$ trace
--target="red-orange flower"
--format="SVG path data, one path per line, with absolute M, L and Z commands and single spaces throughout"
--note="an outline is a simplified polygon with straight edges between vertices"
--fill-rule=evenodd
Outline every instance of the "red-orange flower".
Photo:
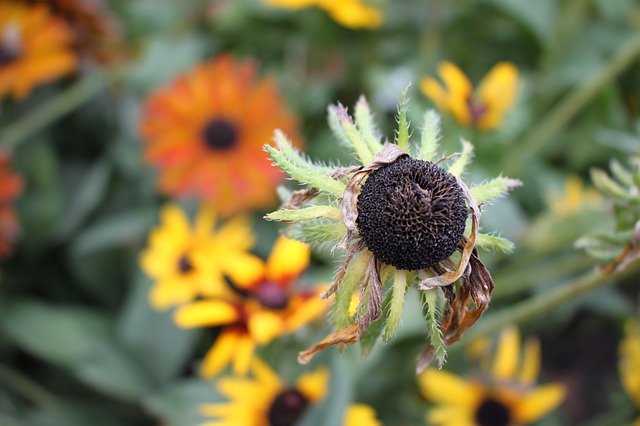
M 16 100 L 23 98 L 37 85 L 54 80 L 73 71 L 76 66 L 76 57 L 71 47 L 73 40 L 73 35 L 71 31 L 63 21 L 51 15 L 46 6 L 42 5 L 31 6 L 11 1 L 1 1 L 0 6 L 0 97 L 10 92 Z
M 4 153 L 0 153 L 0 257 L 5 257 L 11 253 L 13 243 L 19 232 L 19 228 L 17 216 L 12 203 L 22 190 L 23 183 L 21 177 L 15 174 L 11 169 L 11 160 L 9 155 Z
M 144 108 L 141 131 L 146 143 L 144 154 L 145 160 L 160 170 L 158 185 L 161 191 L 175 196 L 194 195 L 213 204 L 220 214 L 227 215 L 239 211 L 268 206 L 275 198 L 274 189 L 284 176 L 266 158 L 262 145 L 271 139 L 274 128 L 295 132 L 297 126 L 294 119 L 285 109 L 275 81 L 271 78 L 256 79 L 255 64 L 250 61 L 238 62 L 225 54 L 211 61 L 198 66 L 188 74 L 178 77 L 168 86 L 151 95 Z

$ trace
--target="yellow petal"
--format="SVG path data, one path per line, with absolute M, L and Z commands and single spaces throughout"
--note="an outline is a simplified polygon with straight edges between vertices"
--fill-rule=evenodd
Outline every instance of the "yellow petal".
M 427 423 L 431 425 L 454 426 L 477 426 L 474 420 L 475 411 L 475 407 L 463 407 L 454 404 L 437 406 L 430 409 L 427 414 Z
M 296 388 L 310 400 L 313 402 L 321 400 L 325 398 L 328 386 L 329 374 L 328 370 L 324 368 L 321 368 L 317 370 L 300 376 L 296 384 Z
M 219 245 L 220 251 L 222 253 L 232 250 L 248 250 L 252 248 L 255 241 L 255 237 L 252 231 L 249 216 L 237 216 L 227 221 L 223 226 L 221 226 L 215 237 L 216 240 Z
M 244 335 L 238 341 L 234 350 L 233 359 L 233 370 L 235 374 L 242 375 L 246 375 L 250 368 L 255 348 L 255 344 L 251 337 Z
M 206 378 L 212 378 L 230 363 L 235 347 L 240 337 L 236 333 L 223 330 L 216 339 L 213 345 L 206 354 L 201 367 L 201 375 Z
M 181 327 L 188 328 L 195 327 L 218 326 L 229 324 L 238 320 L 238 313 L 234 305 L 225 301 L 219 300 L 205 300 L 192 303 L 182 307 L 177 310 L 174 317 L 176 324 Z
M 429 369 L 418 376 L 418 383 L 422 393 L 425 398 L 433 402 L 455 404 L 461 406 L 472 407 L 476 405 L 482 395 L 481 389 L 477 386 L 469 382 L 463 380 L 451 373 L 444 371 Z
M 461 69 L 451 62 L 446 61 L 439 64 L 438 71 L 442 79 L 445 84 L 450 97 L 458 99 L 464 99 L 465 102 L 469 100 L 473 91 L 471 83 L 467 77 L 462 71 Z
M 263 261 L 258 257 L 250 253 L 238 252 L 233 252 L 221 259 L 220 265 L 222 272 L 228 276 L 233 282 L 237 286 L 241 288 L 246 288 L 260 280 L 265 276 L 265 266 Z
M 520 383 L 528 386 L 533 385 L 536 381 L 539 373 L 540 363 L 540 342 L 536 339 L 527 339 L 524 350 L 524 354 L 522 362 L 522 367 L 520 377 Z
M 514 378 L 517 368 L 519 360 L 519 355 L 520 337 L 517 328 L 513 327 L 509 327 L 502 331 L 500 335 L 493 364 L 492 373 L 493 377 L 498 380 L 508 380 Z
M 167 205 L 162 209 L 161 214 L 161 218 L 163 223 L 166 227 L 188 232 L 190 231 L 190 225 L 187 216 L 178 204 L 172 203 Z
M 382 426 L 382 423 L 377 419 L 375 410 L 371 406 L 364 404 L 352 404 L 347 408 L 344 425 L 347 426 Z
M 275 243 L 267 261 L 267 275 L 268 279 L 278 282 L 285 282 L 300 275 L 308 265 L 310 260 L 310 250 L 308 245 L 299 241 L 290 239 L 284 236 L 280 236 Z
M 556 408 L 564 400 L 566 392 L 562 385 L 554 384 L 540 386 L 519 400 L 514 408 L 514 417 L 518 420 L 524 422 L 531 422 L 536 420 Z
M 621 382 L 624 388 L 631 398 L 638 404 L 640 404 L 640 374 L 637 373 L 640 371 L 640 333 L 635 322 L 630 321 L 626 324 L 625 331 L 625 336 L 621 343 L 619 348 L 620 356 L 619 366 Z
M 291 9 L 296 9 L 303 8 L 315 5 L 319 0 L 265 0 L 266 4 L 273 7 L 279 7 Z
M 444 89 L 434 78 L 430 77 L 426 77 L 421 80 L 420 84 L 420 88 L 424 95 L 431 99 L 432 102 L 439 108 L 443 110 L 447 110 L 447 95 Z
M 382 14 L 380 10 L 374 7 L 363 4 L 358 0 L 343 0 L 339 1 L 333 0 L 321 0 L 318 5 L 326 10 L 329 15 L 338 23 L 346 27 L 354 29 L 363 28 L 367 28 L 371 29 L 380 27 L 382 23 Z
M 270 343 L 271 341 L 284 332 L 284 322 L 280 315 L 274 312 L 266 311 L 253 312 L 249 317 L 248 322 L 249 331 L 252 337 L 258 344 L 263 345 Z
M 171 306 L 189 302 L 196 296 L 196 290 L 193 286 L 185 285 L 181 282 L 166 281 L 157 284 L 153 286 L 149 294 L 149 301 L 153 308 L 157 310 L 164 310 Z
M 304 300 L 300 303 L 292 303 L 295 307 L 286 320 L 286 329 L 288 332 L 292 332 L 302 327 L 312 321 L 322 316 L 329 306 L 329 300 L 320 299 L 319 294 L 317 296 L 313 296 Z
M 479 119 L 478 126 L 486 130 L 500 126 L 506 113 L 513 105 L 516 99 L 517 88 L 518 70 L 514 64 L 506 62 L 501 62 L 494 66 L 481 83 L 477 91 L 477 100 L 486 107 L 486 113 Z
M 201 238 L 211 238 L 213 230 L 215 225 L 216 219 L 215 211 L 211 208 L 203 205 L 200 209 L 196 218 L 195 226 L 194 231 L 195 235 Z
M 251 369 L 253 374 L 260 383 L 264 386 L 277 387 L 281 386 L 280 380 L 274 371 L 263 361 L 259 357 L 254 357 L 252 362 Z

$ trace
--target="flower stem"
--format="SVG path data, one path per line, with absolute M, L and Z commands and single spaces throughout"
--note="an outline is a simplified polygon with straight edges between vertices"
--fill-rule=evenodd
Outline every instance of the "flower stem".
M 529 299 L 492 315 L 486 317 L 466 333 L 462 342 L 468 342 L 478 337 L 496 332 L 508 324 L 519 323 L 544 314 L 566 302 L 572 301 L 594 289 L 613 283 L 635 272 L 640 270 L 640 259 L 629 264 L 625 269 L 607 274 L 599 271 L 592 271 L 585 274 L 573 281 L 559 287 L 555 290 Z
M 600 92 L 603 87 L 613 80 L 630 65 L 640 54 L 640 32 L 637 32 L 613 54 L 613 57 L 593 74 L 588 76 L 584 81 L 570 92 L 552 109 L 540 120 L 540 125 L 535 127 L 525 138 L 515 145 L 510 154 L 504 157 L 509 159 L 506 165 L 506 171 L 508 175 L 516 175 L 529 160 L 553 141 L 553 137 L 560 132 L 591 99 Z
M 122 74 L 122 67 L 102 72 L 95 72 L 77 82 L 73 85 L 31 111 L 28 115 L 8 126 L 0 132 L 0 148 L 9 151 L 16 149 L 20 144 L 39 131 L 55 122 L 85 103 L 99 93 L 113 80 Z

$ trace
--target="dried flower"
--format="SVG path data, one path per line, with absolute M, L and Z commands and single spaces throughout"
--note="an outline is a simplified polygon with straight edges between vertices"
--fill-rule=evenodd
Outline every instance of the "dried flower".
M 430 369 L 419 375 L 418 380 L 421 391 L 425 398 L 438 404 L 427 413 L 427 422 L 432 425 L 443 426 L 495 426 L 522 425 L 533 422 L 554 409 L 563 401 L 566 390 L 561 384 L 551 384 L 535 387 L 540 365 L 540 346 L 538 340 L 530 339 L 525 343 L 520 370 L 520 336 L 516 327 L 504 330 L 500 335 L 493 359 L 489 357 L 483 360 L 484 367 L 482 373 L 466 381 L 448 372 Z
M 514 64 L 506 62 L 497 63 L 474 91 L 470 81 L 457 66 L 449 62 L 442 62 L 437 70 L 446 86 L 446 90 L 435 79 L 428 77 L 423 79 L 420 86 L 423 93 L 432 100 L 437 107 L 449 113 L 461 124 L 468 126 L 474 126 L 482 130 L 492 130 L 501 126 L 507 112 L 513 105 L 516 99 L 516 95 L 518 72 Z
M 474 323 L 488 306 L 493 288 L 492 278 L 478 256 L 476 246 L 505 250 L 510 249 L 510 243 L 502 238 L 479 233 L 480 205 L 503 194 L 520 183 L 502 176 L 471 189 L 460 177 L 472 156 L 472 145 L 463 140 L 463 152 L 445 169 L 435 159 L 439 129 L 439 118 L 434 112 L 426 112 L 422 141 L 412 157 L 409 142 L 409 127 L 406 117 L 406 102 L 401 102 L 396 143 L 381 143 L 367 101 L 362 97 L 355 108 L 355 123 L 342 105 L 329 107 L 330 125 L 337 139 L 354 150 L 362 165 L 333 168 L 311 162 L 293 148 L 282 132 L 275 132 L 276 147 L 265 147 L 273 161 L 293 178 L 308 185 L 308 189 L 294 192 L 278 211 L 269 214 L 265 218 L 295 223 L 288 230 L 288 235 L 312 243 L 331 243 L 347 251 L 326 297 L 336 292 L 336 302 L 332 314 L 336 332 L 300 355 L 300 360 L 305 363 L 317 352 L 331 345 L 360 341 L 365 333 L 375 333 L 374 337 L 365 339 L 371 343 L 381 330 L 382 316 L 385 323 L 384 339 L 390 339 L 398 325 L 407 286 L 414 284 L 422 291 L 429 311 L 427 318 L 431 335 L 431 343 L 419 358 L 418 369 L 423 370 L 435 356 L 441 364 L 445 355 L 444 346 L 459 340 L 463 332 Z M 360 302 L 355 316 L 349 315 L 349 304 L 357 290 Z M 389 281 L 391 288 L 387 302 L 383 303 L 384 286 Z M 445 303 L 446 309 L 441 315 L 440 308 Z M 375 322 L 372 332 L 366 331 Z

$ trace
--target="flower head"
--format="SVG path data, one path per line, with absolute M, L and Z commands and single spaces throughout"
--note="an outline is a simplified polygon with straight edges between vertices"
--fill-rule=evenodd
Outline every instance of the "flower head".
M 464 73 L 455 65 L 449 62 L 444 62 L 439 65 L 438 71 L 446 87 L 445 89 L 432 77 L 423 78 L 420 86 L 423 93 L 432 100 L 438 108 L 449 113 L 460 123 L 467 126 L 475 126 L 482 130 L 491 130 L 500 127 L 508 110 L 512 107 L 516 99 L 516 95 L 518 72 L 514 64 L 506 62 L 496 64 L 474 92 L 471 82 Z
M 354 150 L 360 161 L 358 165 L 334 168 L 311 162 L 294 149 L 281 132 L 275 133 L 276 147 L 266 147 L 274 162 L 296 180 L 308 185 L 308 189 L 294 192 L 278 211 L 269 214 L 265 218 L 295 223 L 288 229 L 289 236 L 313 243 L 330 243 L 345 250 L 346 254 L 327 295 L 337 293 L 332 316 L 337 331 L 301 355 L 300 360 L 306 362 L 318 351 L 335 344 L 357 342 L 372 322 L 383 316 L 386 323 L 383 338 L 388 339 L 393 335 L 399 322 L 407 287 L 414 284 L 421 290 L 430 312 L 428 319 L 432 342 L 421 356 L 418 368 L 423 370 L 434 357 L 443 362 L 445 345 L 459 340 L 463 332 L 477 320 L 488 305 L 493 287 L 492 278 L 478 256 L 476 246 L 508 250 L 510 243 L 500 238 L 479 233 L 480 205 L 505 193 L 520 182 L 501 177 L 471 188 L 460 178 L 472 155 L 473 146 L 464 140 L 462 153 L 446 169 L 435 158 L 439 130 L 437 114 L 427 111 L 421 145 L 413 151 L 409 144 L 409 127 L 406 118 L 406 101 L 401 104 L 396 144 L 380 142 L 367 101 L 362 97 L 355 109 L 355 122 L 342 105 L 329 108 L 330 125 L 337 139 Z M 349 305 L 359 289 L 359 304 L 356 315 L 350 315 Z M 382 310 L 384 289 L 387 282 L 391 289 L 386 310 Z M 439 307 L 446 303 L 447 310 L 441 315 Z
M 324 287 L 319 287 L 298 291 L 294 287 L 299 277 L 309 263 L 309 249 L 305 244 L 282 237 L 275 244 L 267 261 L 257 268 L 258 273 L 236 277 L 231 279 L 235 292 L 227 297 L 205 298 L 180 307 L 176 312 L 175 320 L 178 325 L 184 327 L 221 327 L 220 332 L 213 345 L 205 357 L 201 373 L 208 378 L 214 376 L 231 363 L 236 373 L 246 375 L 256 346 L 266 345 L 279 336 L 291 333 L 323 314 L 327 307 L 327 302 L 318 298 Z
M 11 159 L 9 155 L 0 152 L 0 257 L 5 257 L 11 253 L 14 241 L 19 233 L 18 219 L 14 208 L 13 203 L 22 190 L 23 186 L 23 182 L 20 176 L 16 175 L 11 169 Z
M 507 426 L 515 424 L 521 425 L 533 422 L 554 409 L 564 400 L 565 388 L 558 384 L 551 384 L 535 387 L 540 365 L 540 349 L 538 340 L 530 339 L 525 344 L 522 358 L 520 362 L 520 337 L 516 328 L 508 328 L 501 333 L 493 359 L 488 358 L 483 373 L 469 380 L 465 380 L 445 371 L 429 369 L 417 378 L 423 397 L 436 404 L 427 414 L 428 424 L 443 426 L 467 425 L 472 426 Z
M 293 9 L 297 9 L 315 6 L 326 11 L 333 20 L 342 25 L 349 28 L 356 29 L 362 28 L 369 29 L 377 28 L 381 26 L 383 17 L 381 11 L 376 7 L 367 5 L 361 0 L 342 0 L 338 1 L 334 0 L 266 0 L 267 4 L 272 6 Z
M 188 302 L 199 296 L 207 297 L 228 295 L 230 291 L 225 281 L 225 277 L 240 280 L 252 279 L 261 273 L 262 263 L 260 259 L 248 252 L 252 247 L 254 240 L 247 218 L 239 217 L 229 220 L 215 232 L 215 214 L 210 208 L 201 208 L 194 224 L 190 223 L 186 213 L 177 205 L 171 204 L 163 208 L 161 216 L 162 223 L 150 233 L 148 246 L 141 256 L 140 263 L 144 272 L 155 281 L 150 296 L 151 305 L 158 309 L 164 309 L 170 306 Z
M 247 61 L 238 63 L 226 54 L 197 67 L 187 75 L 179 77 L 168 86 L 151 95 L 145 106 L 140 130 L 146 142 L 144 154 L 146 160 L 160 170 L 158 185 L 163 192 L 176 196 L 193 195 L 214 205 L 220 214 L 227 215 L 239 211 L 266 206 L 274 201 L 276 185 L 282 180 L 282 174 L 268 164 L 261 149 L 262 144 L 268 139 L 274 127 L 296 133 L 296 121 L 286 111 L 274 80 L 269 78 L 256 79 L 254 63 Z
M 625 390 L 637 406 L 640 406 L 640 374 L 638 373 L 640 370 L 640 331 L 637 323 L 629 321 L 626 326 L 625 336 L 620 345 L 619 351 L 620 355 L 619 368 L 620 379 Z M 633 423 L 640 426 L 640 417 Z
M 287 385 L 263 362 L 256 359 L 251 364 L 252 377 L 243 378 L 237 377 L 226 377 L 219 380 L 216 385 L 220 393 L 227 398 L 228 402 L 217 404 L 207 404 L 202 407 L 203 414 L 217 419 L 203 424 L 203 426 L 230 426 L 235 425 L 258 426 L 294 426 L 299 422 L 313 405 L 319 403 L 326 397 L 329 375 L 325 368 L 301 375 L 294 385 Z M 381 426 L 380 422 L 376 419 L 375 412 L 371 407 L 363 404 L 351 404 L 347 409 L 344 426 Z
M 551 211 L 558 216 L 568 216 L 577 213 L 585 206 L 591 206 L 596 205 L 602 201 L 600 194 L 593 188 L 585 188 L 584 184 L 578 176 L 571 176 L 566 179 L 563 192 L 551 192 L 548 196 L 548 204 Z
M 76 67 L 76 56 L 72 49 L 73 40 L 73 34 L 64 21 L 52 15 L 44 5 L 28 5 L 13 1 L 2 1 L 0 5 L 0 97 L 10 93 L 15 99 L 22 99 L 37 85 L 52 81 L 73 71 Z

